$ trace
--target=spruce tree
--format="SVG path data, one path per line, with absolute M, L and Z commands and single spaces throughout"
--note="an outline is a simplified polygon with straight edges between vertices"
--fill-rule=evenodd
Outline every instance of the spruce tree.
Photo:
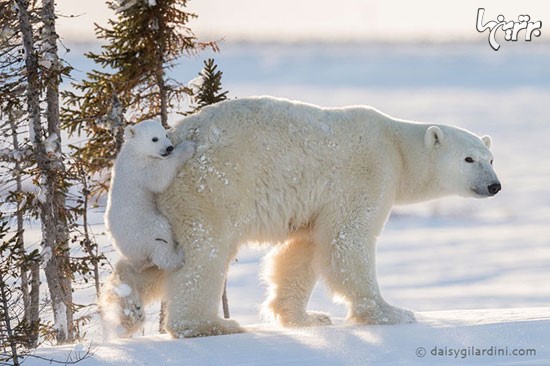
M 67 107 L 63 110 L 63 120 L 71 133 L 84 133 L 89 139 L 85 145 L 76 149 L 79 160 L 86 164 L 89 173 L 102 172 L 105 168 L 109 168 L 120 147 L 122 139 L 122 132 L 126 125 L 136 123 L 146 119 L 159 118 L 164 126 L 168 128 L 168 116 L 189 94 L 189 89 L 185 86 L 167 76 L 167 72 L 181 56 L 194 54 L 205 47 L 217 49 L 215 43 L 200 43 L 187 25 L 188 21 L 197 16 L 184 10 L 188 0 L 120 0 L 106 2 L 115 11 L 117 19 L 109 21 L 108 27 L 96 26 L 97 37 L 105 42 L 100 53 L 87 52 L 86 56 L 97 64 L 101 69 L 89 72 L 83 81 L 73 84 L 76 91 L 63 93 Z M 108 183 L 101 181 L 95 188 L 105 189 Z
M 3 27 L 0 31 L 0 137 L 2 149 L 0 149 L 0 190 L 3 197 L 2 210 L 6 217 L 16 222 L 16 227 L 14 239 L 18 252 L 22 254 L 27 253 L 24 244 L 24 221 L 30 216 L 35 216 L 39 213 L 32 204 L 36 198 L 32 192 L 23 190 L 23 183 L 32 179 L 33 163 L 32 159 L 33 151 L 26 132 L 28 125 L 25 112 L 26 90 L 26 84 L 21 39 L 18 31 L 19 27 L 17 9 L 14 1 L 0 3 L 0 23 Z M 29 330 L 25 345 L 31 347 L 37 345 L 40 320 L 39 315 L 39 297 L 40 277 L 39 258 L 32 258 L 27 261 L 17 261 L 18 268 L 12 268 L 19 272 L 18 276 L 21 280 L 20 287 L 22 306 L 24 310 L 24 317 L 23 322 L 27 324 Z
M 15 44 L 20 53 L 18 61 L 21 65 L 11 64 L 20 70 L 21 79 L 12 78 L 11 82 L 15 82 L 15 90 L 21 89 L 22 93 L 11 93 L 4 88 L 8 110 L 7 116 L 14 134 L 12 148 L 19 151 L 20 142 L 15 137 L 21 127 L 21 121 L 27 121 L 24 127 L 28 132 L 29 154 L 25 153 L 25 162 L 31 165 L 28 169 L 32 174 L 33 183 L 40 189 L 33 202 L 36 207 L 41 221 L 42 237 L 43 262 L 51 300 L 56 328 L 56 337 L 59 342 L 72 341 L 72 319 L 73 309 L 71 275 L 69 271 L 69 214 L 66 208 L 66 194 L 69 184 L 66 178 L 64 156 L 61 150 L 61 136 L 59 120 L 59 86 L 62 76 L 67 75 L 69 68 L 57 57 L 57 42 L 58 38 L 55 28 L 55 9 L 53 0 L 42 0 L 40 5 L 38 1 L 10 0 L 3 3 L 11 13 L 2 12 L 2 18 L 10 17 L 5 23 L 9 28 L 11 44 Z M 38 302 L 39 269 L 36 264 L 31 265 L 24 263 L 21 268 L 22 272 L 22 285 L 24 289 L 23 302 L 28 309 L 27 320 L 35 325 L 39 320 L 37 316 Z M 2 86 L 10 85 L 10 78 L 2 80 Z M 31 274 L 29 291 L 29 277 L 23 275 L 30 268 Z M 31 342 L 36 344 L 37 332 Z M 19 240 L 18 245 L 23 248 L 23 241 Z M 10 40 L 5 51 L 10 51 Z
M 27 254 L 18 243 L 17 235 L 10 236 L 10 229 L 7 218 L 1 210 L 0 212 L 0 365 L 7 364 L 20 365 L 24 357 L 28 352 L 28 348 L 36 345 L 30 342 L 34 337 L 36 332 L 35 325 L 28 322 L 25 313 L 25 309 L 20 305 L 23 301 L 24 292 L 18 279 L 20 274 L 19 269 L 26 263 L 30 261 L 36 261 L 38 256 L 37 250 Z
M 222 84 L 221 80 L 223 73 L 218 68 L 214 59 L 208 59 L 204 61 L 204 67 L 199 74 L 199 77 L 191 81 L 190 86 L 193 92 L 193 98 L 195 106 L 191 113 L 198 111 L 203 107 L 214 104 L 227 99 L 228 91 L 222 91 Z
M 0 365 L 10 361 L 15 365 L 20 365 L 21 351 L 21 344 L 17 340 L 16 329 L 18 320 L 18 314 L 14 314 L 16 307 L 14 303 L 17 302 L 15 286 L 8 281 L 13 280 L 13 272 L 11 260 L 16 244 L 16 237 L 6 238 L 9 232 L 8 223 L 4 216 L 0 210 L 0 346 Z

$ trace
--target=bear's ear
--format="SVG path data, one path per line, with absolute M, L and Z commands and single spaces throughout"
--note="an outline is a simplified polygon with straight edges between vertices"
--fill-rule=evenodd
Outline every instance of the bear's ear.
M 483 142 L 488 149 L 490 149 L 492 145 L 492 140 L 490 136 L 486 135 L 481 138 Z
M 430 149 L 438 145 L 441 145 L 444 139 L 444 135 L 442 131 L 439 127 L 435 126 L 430 126 L 427 130 L 424 137 L 424 141 L 426 148 Z
M 136 133 L 136 131 L 134 127 L 132 126 L 127 126 L 124 131 L 124 136 L 125 140 L 131 139 L 135 137 Z

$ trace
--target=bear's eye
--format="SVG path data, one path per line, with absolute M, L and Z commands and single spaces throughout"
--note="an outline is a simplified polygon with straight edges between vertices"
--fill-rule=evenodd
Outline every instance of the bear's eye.
M 153 142 L 157 142 L 159 140 L 157 139 L 159 138 L 156 137 L 152 138 L 152 140 Z
M 491 160 L 490 163 L 490 165 L 493 165 L 493 160 Z
M 470 157 L 466 157 L 465 160 L 465 162 L 469 163 L 473 163 L 474 161 L 474 159 Z

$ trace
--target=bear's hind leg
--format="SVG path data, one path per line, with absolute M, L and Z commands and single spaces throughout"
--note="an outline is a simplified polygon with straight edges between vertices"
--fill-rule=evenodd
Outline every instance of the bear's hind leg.
M 186 264 L 180 269 L 169 274 L 167 285 L 170 290 L 166 293 L 167 307 L 167 314 L 165 329 L 175 338 L 200 337 L 244 332 L 237 322 L 219 317 L 220 302 L 223 289 L 223 285 L 230 256 L 229 247 L 226 242 L 216 240 L 208 235 L 209 231 L 201 225 L 191 228 L 190 232 L 194 236 L 186 243 L 191 243 L 185 247 L 186 255 Z
M 138 290 L 132 286 L 141 276 L 139 272 L 127 261 L 123 259 L 117 262 L 115 266 L 114 271 L 109 277 L 107 281 L 102 287 L 99 301 L 100 311 L 106 332 L 124 338 L 133 336 L 131 335 L 139 330 L 144 323 L 145 317 L 142 300 Z
M 330 325 L 331 321 L 327 314 L 306 311 L 307 304 L 318 277 L 313 267 L 314 251 L 314 244 L 309 236 L 309 231 L 292 238 L 274 249 L 266 259 L 265 272 L 265 277 L 270 286 L 270 296 L 263 307 L 271 312 L 279 323 L 284 326 L 295 327 Z
M 114 270 L 102 288 L 99 302 L 100 310 L 106 331 L 119 337 L 130 337 L 141 328 L 145 320 L 145 316 L 144 307 L 152 301 L 160 299 L 163 293 L 165 276 L 164 272 L 155 268 L 151 268 L 141 271 L 137 270 L 129 261 L 122 259 L 116 263 Z

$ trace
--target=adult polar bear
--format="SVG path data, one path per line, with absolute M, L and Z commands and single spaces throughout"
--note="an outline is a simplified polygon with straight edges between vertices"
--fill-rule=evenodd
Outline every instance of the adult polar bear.
M 168 304 L 166 328 L 176 338 L 232 333 L 242 331 L 237 322 L 219 318 L 219 302 L 228 265 L 241 244 L 249 242 L 277 243 L 268 260 L 268 281 L 271 292 L 267 305 L 281 324 L 292 326 L 330 325 L 329 316 L 305 311 L 315 281 L 322 277 L 333 294 L 345 299 L 349 307 L 349 319 L 357 323 L 390 324 L 415 321 L 412 312 L 388 305 L 380 295 L 375 268 L 375 242 L 381 232 L 393 205 L 422 201 L 452 194 L 474 197 L 492 196 L 500 190 L 500 184 L 492 168 L 489 137 L 480 138 L 456 127 L 408 122 L 394 119 L 372 108 L 360 107 L 329 109 L 268 97 L 228 100 L 205 109 L 176 126 L 171 136 L 176 144 L 189 139 L 197 143 L 197 153 L 183 168 L 171 186 L 159 198 L 159 208 L 171 223 L 176 240 L 184 247 L 187 259 L 184 267 L 168 276 L 165 296 Z

